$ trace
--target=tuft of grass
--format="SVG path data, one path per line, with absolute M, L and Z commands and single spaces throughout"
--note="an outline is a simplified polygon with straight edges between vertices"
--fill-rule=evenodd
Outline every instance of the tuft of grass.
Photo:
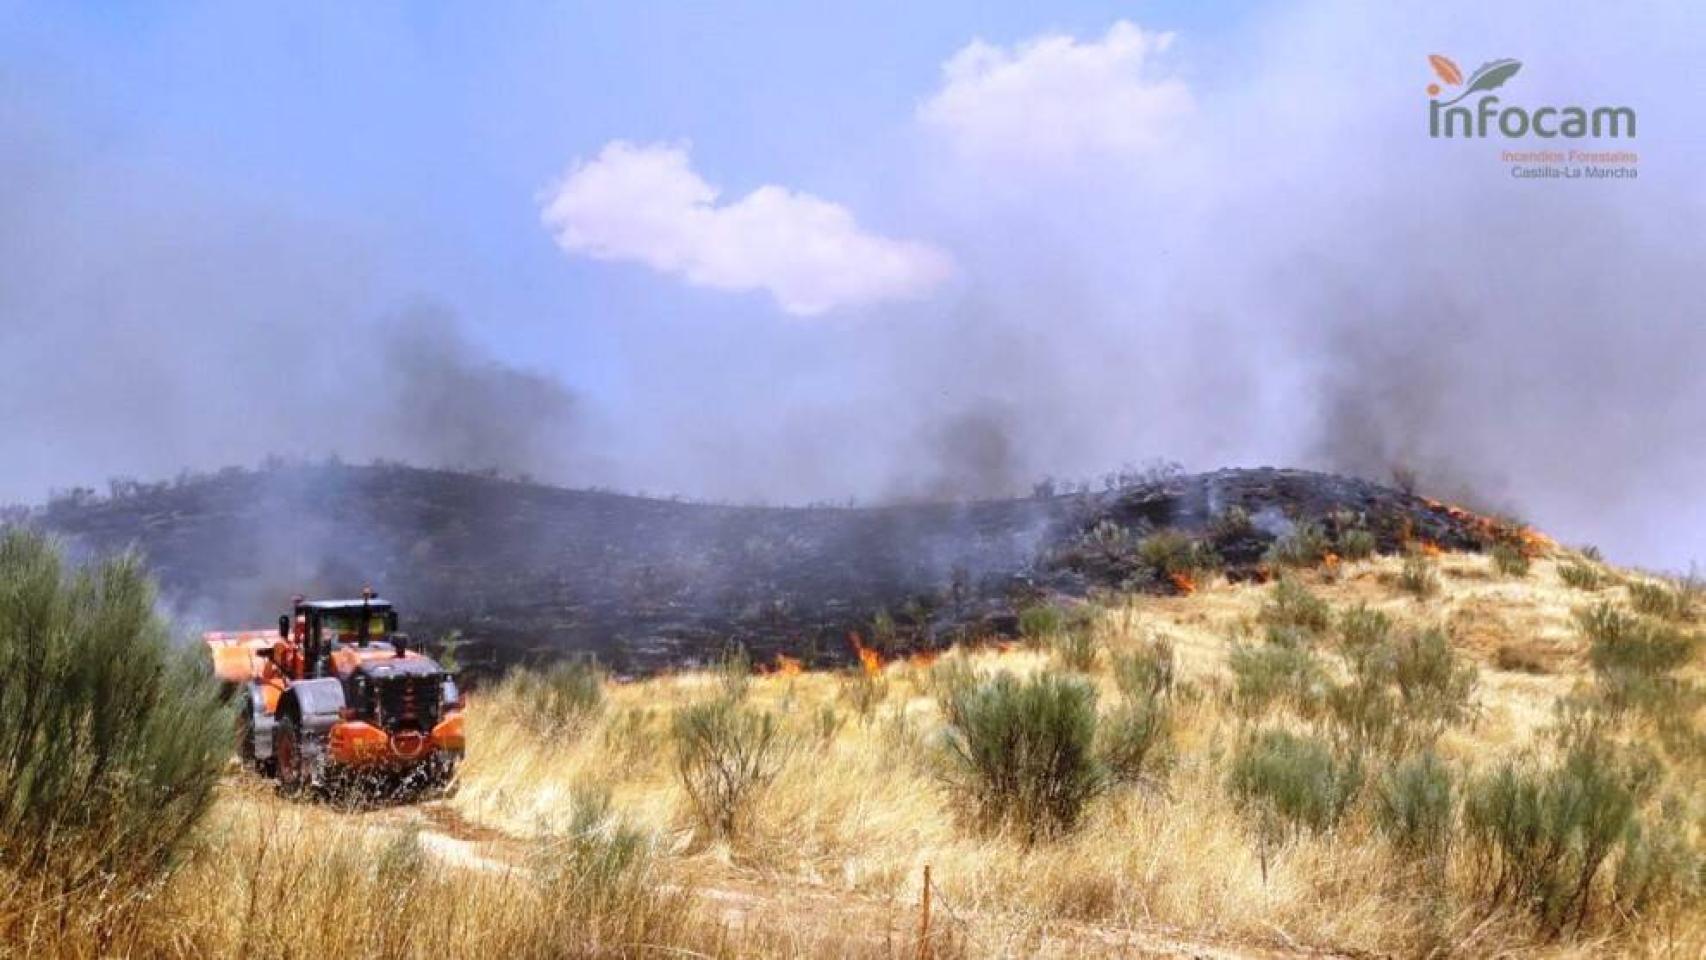
M 1066 669 L 1081 673 L 1089 673 L 1094 671 L 1102 646 L 1088 626 L 1075 624 L 1056 635 L 1051 646 L 1055 660 Z
M 1392 631 L 1393 623 L 1390 616 L 1380 611 L 1369 608 L 1364 602 L 1341 612 L 1337 623 L 1339 648 L 1346 658 L 1354 664 L 1370 652 L 1384 647 Z
M 1134 784 L 1150 779 L 1171 765 L 1172 695 L 1176 675 L 1173 650 L 1170 643 L 1163 640 L 1142 645 L 1138 649 L 1114 656 L 1113 672 L 1122 703 L 1102 721 L 1099 732 L 1101 757 L 1114 780 Z
M 539 735 L 552 738 L 577 735 L 585 731 L 602 710 L 607 674 L 594 658 L 576 658 L 553 664 L 541 670 L 518 669 L 510 671 L 502 683 L 500 701 L 519 724 Z
M 1690 599 L 1684 591 L 1649 581 L 1632 581 L 1627 585 L 1631 603 L 1635 611 L 1641 614 L 1666 620 L 1683 621 L 1691 618 Z
M 840 698 L 865 722 L 869 722 L 878 706 L 888 697 L 890 690 L 886 676 L 859 668 L 842 671 L 840 683 Z
M 1338 552 L 1345 560 L 1354 561 L 1367 559 L 1375 553 L 1377 544 L 1374 534 L 1367 529 L 1358 528 L 1345 531 L 1338 539 Z
M 1436 595 L 1441 590 L 1435 562 L 1422 551 L 1411 551 L 1406 557 L 1398 578 L 1400 588 L 1418 598 L 1427 598 Z
M 1531 564 L 1527 553 L 1520 545 L 1507 542 L 1499 542 L 1494 545 L 1490 552 L 1492 565 L 1495 571 L 1502 576 L 1519 578 L 1528 576 Z
M 1672 675 L 1691 661 L 1701 639 L 1677 625 L 1625 612 L 1607 601 L 1576 611 L 1578 625 L 1590 644 L 1589 662 L 1597 678 L 1600 698 L 1614 715 L 1628 709 L 1638 709 L 1678 727 L 1687 739 L 1694 739 L 1685 719 L 1693 713 L 1694 688 L 1690 682 Z
M 744 699 L 749 689 L 753 673 L 753 664 L 749 654 L 743 645 L 735 644 L 727 648 L 717 662 L 715 674 L 723 696 L 732 702 L 739 702 Z
M 1019 616 L 1019 628 L 1021 636 L 1027 640 L 1039 643 L 1047 643 L 1067 626 L 1065 613 L 1057 606 L 1046 604 L 1036 604 L 1021 610 Z
M 1139 645 L 1136 649 L 1114 655 L 1112 669 L 1116 685 L 1122 696 L 1128 699 L 1152 699 L 1170 694 L 1176 681 L 1175 653 L 1172 644 L 1163 638 Z
M 1009 833 L 1028 845 L 1070 832 L 1077 826 L 1089 801 L 1104 789 L 1108 780 L 1093 751 L 1097 723 L 1095 690 L 1086 682 L 1045 671 L 1023 681 L 1004 671 L 990 679 L 956 691 L 943 741 L 944 779 L 966 818 L 980 833 Z
M 1289 703 L 1303 716 L 1311 716 L 1318 710 L 1327 695 L 1329 687 L 1325 671 L 1318 657 L 1307 647 L 1268 643 L 1260 645 L 1235 644 L 1227 660 L 1235 681 L 1235 697 L 1239 710 L 1247 716 L 1264 712 L 1275 703 Z
M 1599 567 L 1592 562 L 1584 560 L 1572 560 L 1558 565 L 1557 572 L 1560 580 L 1567 586 L 1588 592 L 1595 592 L 1608 585 L 1609 579 Z
M 1273 626 L 1299 628 L 1314 632 L 1326 631 L 1331 623 L 1331 611 L 1327 603 L 1316 596 L 1293 577 L 1283 576 L 1276 581 L 1268 601 L 1261 609 L 1260 618 L 1263 623 Z

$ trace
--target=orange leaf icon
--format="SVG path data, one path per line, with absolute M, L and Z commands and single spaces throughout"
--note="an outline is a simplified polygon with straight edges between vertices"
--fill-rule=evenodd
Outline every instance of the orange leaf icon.
M 1431 54 L 1428 58 L 1431 65 L 1438 76 L 1447 84 L 1458 85 L 1463 82 L 1463 75 L 1455 63 L 1447 57 L 1437 54 Z

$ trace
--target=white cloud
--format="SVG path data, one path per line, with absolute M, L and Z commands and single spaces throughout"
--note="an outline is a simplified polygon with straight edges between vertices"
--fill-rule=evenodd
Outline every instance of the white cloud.
M 546 198 L 542 218 L 564 251 L 603 260 L 634 260 L 701 286 L 730 291 L 767 290 L 788 314 L 813 315 L 841 307 L 923 297 L 947 281 L 953 270 L 949 256 L 929 245 L 879 236 L 860 229 L 852 213 L 840 204 L 768 184 L 733 202 L 717 205 L 718 191 L 692 170 L 686 146 L 612 141 L 592 161 L 577 163 Z
M 1050 33 L 1008 48 L 974 40 L 943 64 L 943 87 L 918 107 L 918 119 L 968 159 L 1047 169 L 1069 169 L 1083 160 L 1098 157 L 1129 158 L 1168 142 L 1181 120 L 1193 111 L 1193 99 L 1184 81 L 1155 73 L 1154 61 L 1170 47 L 1175 35 L 1145 31 L 1133 23 L 1116 22 L 1101 40 L 1081 42 L 1070 36 Z

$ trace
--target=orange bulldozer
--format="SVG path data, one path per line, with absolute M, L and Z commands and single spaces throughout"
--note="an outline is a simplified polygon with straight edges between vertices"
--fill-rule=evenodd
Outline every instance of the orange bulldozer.
M 293 613 L 280 616 L 277 630 L 205 633 L 215 675 L 237 696 L 237 752 L 245 764 L 277 779 L 286 794 L 328 790 L 356 778 L 405 786 L 438 787 L 449 782 L 464 751 L 463 704 L 454 676 L 429 657 L 409 649 L 407 636 L 397 632 L 397 617 L 392 605 L 367 589 L 359 599 L 309 601 L 296 596 Z

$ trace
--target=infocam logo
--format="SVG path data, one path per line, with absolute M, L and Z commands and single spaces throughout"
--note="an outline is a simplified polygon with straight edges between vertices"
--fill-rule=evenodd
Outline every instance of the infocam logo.
M 1631 107 L 1544 106 L 1532 110 L 1519 106 L 1505 106 L 1491 92 L 1501 88 L 1521 71 L 1522 63 L 1515 59 L 1499 59 L 1484 64 L 1467 77 L 1449 57 L 1434 53 L 1427 59 L 1441 83 L 1429 83 L 1429 137 L 1486 138 L 1490 130 L 1510 139 L 1532 135 L 1544 138 L 1632 138 L 1636 137 L 1636 113 Z M 1474 94 L 1483 95 L 1470 106 L 1457 105 Z

